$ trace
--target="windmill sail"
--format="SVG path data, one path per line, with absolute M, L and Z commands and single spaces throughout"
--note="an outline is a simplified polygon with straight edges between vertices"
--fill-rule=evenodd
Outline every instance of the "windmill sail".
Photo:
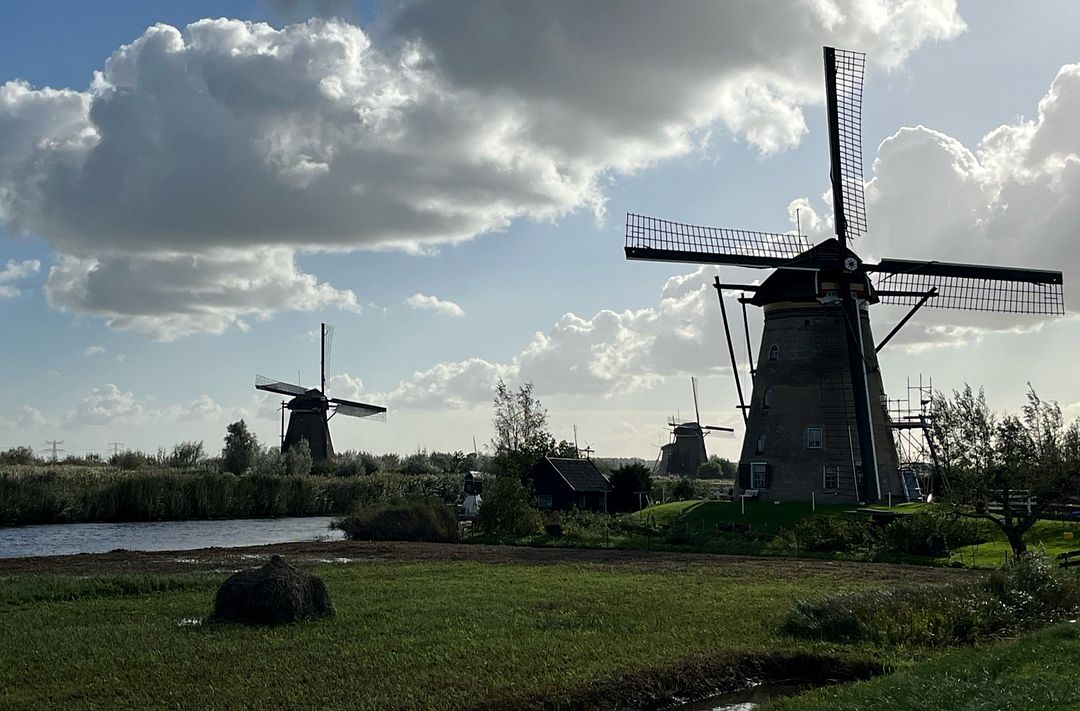
M 861 111 L 863 79 L 865 68 L 865 53 L 826 47 L 826 72 L 832 71 L 832 77 L 827 76 L 827 86 L 830 115 L 835 105 L 835 125 L 830 127 L 830 138 L 831 148 L 838 156 L 839 174 L 832 174 L 832 186 L 834 193 L 834 208 L 839 207 L 835 216 L 838 233 L 842 229 L 844 236 L 856 236 L 864 233 L 867 228 L 863 175 L 861 128 Z M 834 58 L 830 69 L 830 55 Z
M 1038 270 L 928 261 L 886 259 L 875 265 L 871 264 L 864 265 L 867 272 L 878 274 L 875 285 L 881 302 L 890 304 L 915 305 L 929 289 L 937 288 L 937 295 L 927 301 L 926 306 L 959 310 L 1042 315 L 1064 315 L 1063 276 L 1059 271 Z
M 260 375 L 256 375 L 255 388 L 261 390 L 287 395 L 301 395 L 305 393 L 306 389 L 300 386 L 273 379 Z
M 373 405 L 337 398 L 330 398 L 329 402 L 336 405 L 336 413 L 353 417 L 374 419 L 385 422 L 387 409 L 384 407 Z
M 782 266 L 812 247 L 812 243 L 803 235 L 731 229 L 690 225 L 628 212 L 626 221 L 625 252 L 627 259 L 638 260 L 725 264 L 757 268 L 773 268 Z

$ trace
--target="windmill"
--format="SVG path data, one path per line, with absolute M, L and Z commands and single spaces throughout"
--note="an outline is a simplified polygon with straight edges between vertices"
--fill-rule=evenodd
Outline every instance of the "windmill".
M 669 419 L 668 426 L 672 429 L 669 443 L 662 446 L 659 463 L 656 469 L 658 474 L 672 476 L 696 476 L 701 466 L 708 458 L 704 441 L 705 436 L 711 432 L 733 432 L 732 428 L 701 424 L 697 393 L 696 378 L 692 377 L 691 381 L 695 412 L 695 420 L 691 422 L 680 422 L 674 418 Z
M 1063 315 L 1064 309 L 1062 272 L 905 259 L 884 259 L 876 264 L 865 262 L 848 247 L 848 240 L 866 231 L 866 207 L 862 188 L 861 109 L 865 54 L 825 47 L 824 55 L 833 211 L 836 236 L 813 246 L 807 236 L 695 226 L 628 213 L 624 248 L 627 259 L 738 266 L 774 270 L 760 285 L 724 284 L 715 279 L 739 401 L 746 427 L 735 491 L 766 493 L 773 500 L 809 500 L 815 494 L 851 501 L 876 501 L 903 493 L 876 354 L 922 306 L 1016 314 Z M 751 366 L 753 394 L 749 405 L 744 400 L 721 290 L 725 288 L 752 294 L 740 301 L 763 308 L 764 322 L 757 367 Z M 875 349 L 867 307 L 877 303 L 907 305 L 911 308 Z
M 304 387 L 256 375 L 255 389 L 291 396 L 290 400 L 282 406 L 289 411 L 288 427 L 282 438 L 282 452 L 286 451 L 301 440 L 307 440 L 314 460 L 325 460 L 334 454 L 328 423 L 329 419 L 338 414 L 354 417 L 385 421 L 386 408 L 339 398 L 327 398 L 326 393 L 326 363 L 331 351 L 333 327 L 323 323 L 320 329 L 320 385 L 318 389 Z

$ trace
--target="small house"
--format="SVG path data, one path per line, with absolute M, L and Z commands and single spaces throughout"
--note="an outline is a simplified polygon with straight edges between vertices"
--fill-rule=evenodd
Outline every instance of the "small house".
M 575 508 L 585 510 L 606 512 L 608 495 L 613 491 L 608 480 L 591 459 L 545 457 L 532 468 L 527 476 L 538 507 L 542 510 L 568 510 Z

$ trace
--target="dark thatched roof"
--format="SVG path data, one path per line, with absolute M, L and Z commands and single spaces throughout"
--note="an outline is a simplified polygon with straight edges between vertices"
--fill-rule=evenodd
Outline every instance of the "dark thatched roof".
M 608 492 L 612 490 L 609 482 L 592 460 L 588 459 L 546 457 L 546 461 L 558 472 L 575 492 Z

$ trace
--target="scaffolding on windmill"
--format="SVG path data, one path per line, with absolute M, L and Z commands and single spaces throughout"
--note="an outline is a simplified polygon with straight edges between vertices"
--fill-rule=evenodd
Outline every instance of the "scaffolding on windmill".
M 897 451 L 892 439 L 877 354 L 922 307 L 1017 314 L 1064 315 L 1063 277 L 1060 271 L 941 262 L 936 260 L 883 259 L 876 263 L 865 262 L 848 247 L 848 240 L 867 231 L 861 140 L 861 109 L 865 54 L 825 46 L 823 51 L 829 135 L 830 179 L 836 236 L 815 245 L 804 235 L 697 226 L 628 213 L 624 248 L 627 259 L 704 264 L 773 270 L 760 284 L 727 284 L 715 281 L 739 403 L 746 426 L 735 489 L 736 494 L 762 494 L 773 500 L 806 501 L 830 497 L 838 501 L 878 501 L 906 496 Z M 761 307 L 765 318 L 756 368 L 751 360 L 752 393 L 748 403 L 744 397 L 723 294 L 726 289 L 742 292 L 741 304 Z M 876 348 L 870 326 L 869 307 L 881 303 L 912 307 Z

